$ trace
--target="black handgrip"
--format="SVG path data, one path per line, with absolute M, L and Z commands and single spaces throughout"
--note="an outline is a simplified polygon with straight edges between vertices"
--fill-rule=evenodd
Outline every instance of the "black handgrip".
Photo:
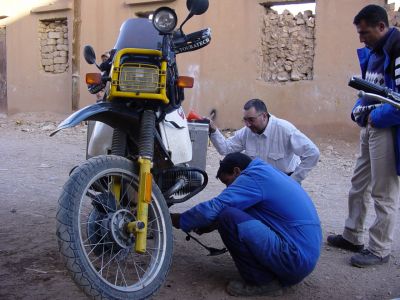
M 197 31 L 186 35 L 186 39 L 189 41 L 193 41 L 199 39 L 201 39 L 203 36 L 207 31 L 207 29 L 202 29 L 204 30 Z
M 378 85 L 357 77 L 352 77 L 349 82 L 348 85 L 353 88 L 364 91 L 364 92 L 376 94 L 384 97 L 388 97 L 391 91 L 389 88 Z
M 174 48 L 176 54 L 196 50 L 208 45 L 211 39 L 211 32 L 208 28 L 186 35 L 185 35 L 180 31 L 175 32 L 173 36 L 173 40 Z

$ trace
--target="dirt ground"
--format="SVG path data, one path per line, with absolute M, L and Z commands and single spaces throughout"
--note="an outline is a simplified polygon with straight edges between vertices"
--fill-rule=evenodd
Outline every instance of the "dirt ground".
M 50 139 L 49 134 L 64 116 L 51 114 L 25 114 L 0 118 L 0 299 L 87 299 L 70 278 L 60 262 L 55 235 L 55 218 L 58 196 L 71 168 L 84 160 L 86 142 L 85 137 L 86 128 L 82 125 L 71 130 L 65 130 Z M 390 262 L 386 265 L 365 269 L 354 268 L 349 265 L 350 252 L 329 247 L 324 243 L 320 260 L 314 272 L 301 283 L 285 291 L 284 296 L 274 299 L 392 299 L 400 297 L 400 228 L 398 224 Z M 153 299 L 236 299 L 223 292 L 226 281 L 239 277 L 229 254 L 213 257 L 206 256 L 206 251 L 193 241 L 186 241 L 182 232 L 175 229 L 174 254 L 172 266 L 166 282 Z M 304 188 L 311 196 L 318 210 L 323 226 L 324 235 L 341 232 L 347 209 L 346 197 L 358 147 L 357 137 L 350 141 L 324 137 L 315 140 L 321 151 L 320 162 L 303 184 Z M 176 212 L 180 212 L 192 206 L 197 202 L 209 199 L 224 187 L 214 179 L 220 157 L 211 145 L 208 154 L 207 170 L 210 178 L 209 186 L 194 199 L 170 209 Z M 221 247 L 222 243 L 217 234 L 213 233 L 200 237 L 205 244 L 215 247 Z M 375 214 L 371 203 L 367 224 L 371 224 Z

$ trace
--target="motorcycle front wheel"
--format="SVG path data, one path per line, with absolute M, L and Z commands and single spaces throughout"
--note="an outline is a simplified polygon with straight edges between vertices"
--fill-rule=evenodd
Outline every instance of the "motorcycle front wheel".
M 57 214 L 57 233 L 59 248 L 66 265 L 75 282 L 88 295 L 97 299 L 145 299 L 158 290 L 165 280 L 171 263 L 173 246 L 172 226 L 167 205 L 162 194 L 157 185 L 153 183 L 152 200 L 148 210 L 147 249 L 144 254 L 135 253 L 135 236 L 126 232 L 126 224 L 136 220 L 136 213 L 138 194 L 138 179 L 133 162 L 125 158 L 111 155 L 105 155 L 91 158 L 74 170 L 64 187 L 59 200 L 59 206 Z

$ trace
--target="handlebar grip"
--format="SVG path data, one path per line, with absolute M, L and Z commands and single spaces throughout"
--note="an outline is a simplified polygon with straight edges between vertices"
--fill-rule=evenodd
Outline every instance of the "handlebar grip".
M 368 93 L 373 93 L 387 98 L 391 90 L 389 88 L 380 86 L 378 85 L 365 80 L 357 77 L 352 77 L 349 82 L 348 84 L 349 86 L 358 90 L 361 90 Z
M 186 39 L 190 41 L 200 39 L 202 38 L 206 30 L 202 29 L 204 30 L 197 31 L 186 35 Z
M 173 47 L 176 54 L 197 50 L 206 46 L 210 43 L 211 39 L 211 30 L 208 28 L 186 35 L 182 35 L 179 32 L 174 35 L 173 40 Z

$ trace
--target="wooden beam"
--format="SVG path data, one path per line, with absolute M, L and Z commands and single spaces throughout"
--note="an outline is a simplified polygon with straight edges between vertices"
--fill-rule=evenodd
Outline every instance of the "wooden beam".
M 45 13 L 61 11 L 67 10 L 71 10 L 72 8 L 72 3 L 69 1 L 62 1 L 48 5 L 38 7 L 31 10 L 31 13 Z
M 164 3 L 173 2 L 177 0 L 126 0 L 124 1 L 126 5 L 142 5 L 151 4 Z
M 279 5 L 298 4 L 302 4 L 311 3 L 315 3 L 315 0 L 262 0 L 264 1 L 259 1 L 260 4 L 266 7 L 270 7 L 275 5 Z
M 7 113 L 7 65 L 6 44 L 6 29 L 7 28 L 0 26 L 0 113 Z
M 81 0 L 74 0 L 73 28 L 72 51 L 72 59 L 71 57 L 72 65 L 72 110 L 74 111 L 79 108 L 80 96 L 80 47 L 81 25 Z

